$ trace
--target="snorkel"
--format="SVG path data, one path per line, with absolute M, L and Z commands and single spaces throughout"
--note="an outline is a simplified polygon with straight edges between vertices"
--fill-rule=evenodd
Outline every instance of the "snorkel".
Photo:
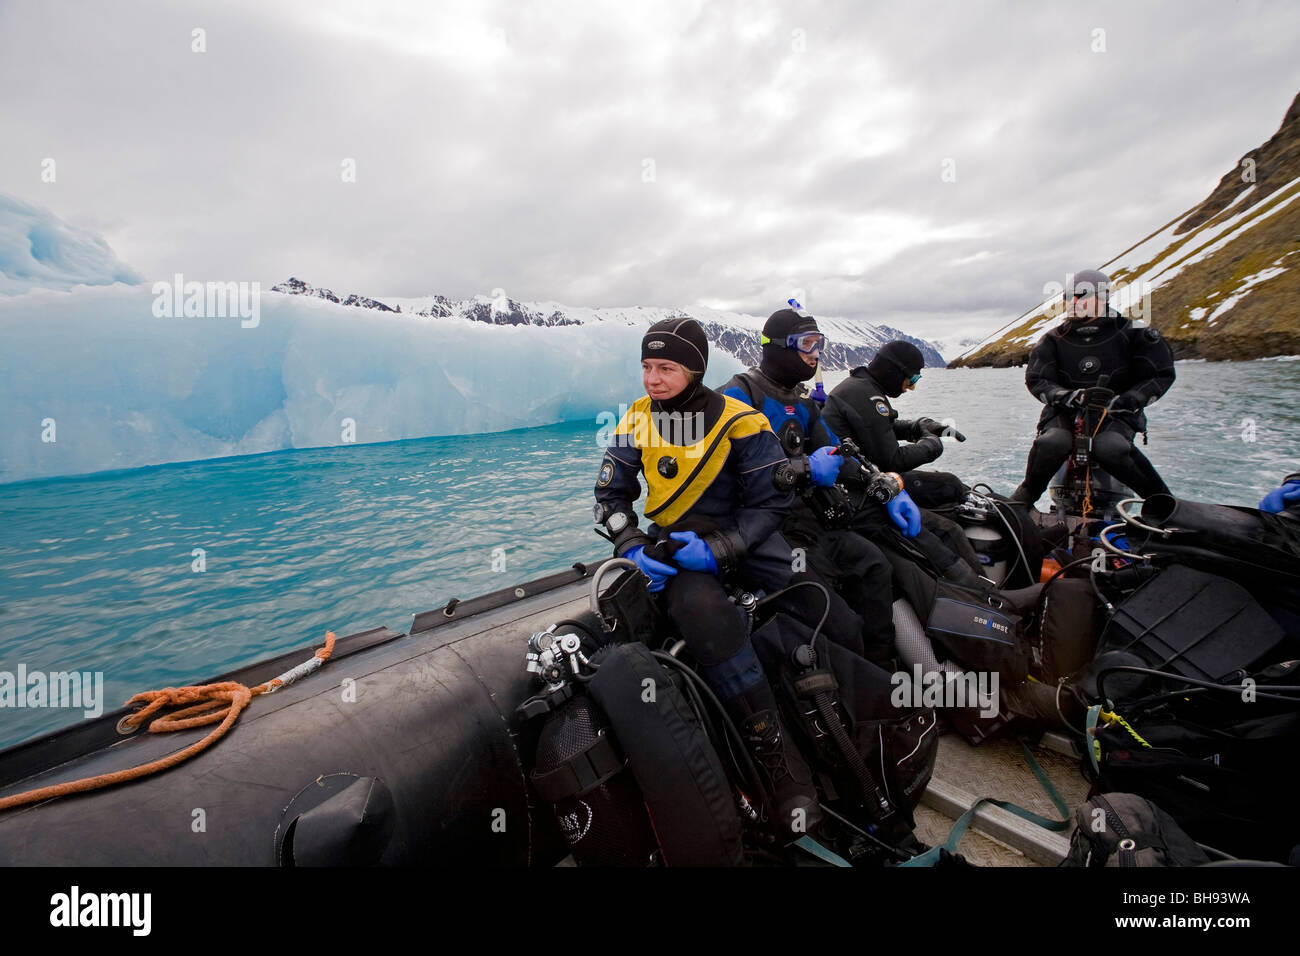
M 827 399 L 823 381 L 821 359 L 819 355 L 813 378 L 814 384 L 810 397 L 817 402 L 819 406 L 824 406 Z M 789 298 L 786 303 L 797 312 L 802 312 L 803 306 L 794 298 Z
M 820 405 L 824 405 L 827 399 L 824 387 L 820 359 L 814 375 L 814 387 L 811 393 L 810 397 Z

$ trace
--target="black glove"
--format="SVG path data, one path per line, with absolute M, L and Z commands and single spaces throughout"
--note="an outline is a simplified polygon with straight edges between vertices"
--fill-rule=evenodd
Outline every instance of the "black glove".
M 1145 403 L 1141 397 L 1130 392 L 1125 392 L 1110 399 L 1108 407 L 1115 411 L 1136 411 L 1141 409 Z
M 942 437 L 950 435 L 960 442 L 966 441 L 966 436 L 952 427 L 927 417 L 922 417 L 916 423 L 922 436 L 927 434 Z
M 1114 391 L 1103 387 L 1095 386 L 1083 390 L 1084 394 L 1083 404 L 1089 406 L 1106 407 L 1115 396 Z
M 938 436 L 944 435 L 947 429 L 942 423 L 928 417 L 922 417 L 915 422 L 922 437 L 927 434 Z
M 1085 389 L 1068 390 L 1061 387 L 1050 394 L 1048 404 L 1060 406 L 1068 409 L 1081 407 L 1085 399 Z

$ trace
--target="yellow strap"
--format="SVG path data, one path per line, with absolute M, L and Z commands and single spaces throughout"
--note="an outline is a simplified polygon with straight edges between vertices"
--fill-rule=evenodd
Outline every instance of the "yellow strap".
M 1100 717 L 1108 723 L 1117 723 L 1121 726 L 1143 747 L 1147 749 L 1152 749 L 1150 744 L 1136 732 L 1126 720 L 1116 713 L 1103 710 L 1100 713 Z

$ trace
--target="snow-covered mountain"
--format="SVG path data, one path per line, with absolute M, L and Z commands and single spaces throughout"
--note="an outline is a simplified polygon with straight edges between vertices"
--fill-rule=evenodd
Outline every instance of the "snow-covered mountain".
M 1147 320 L 1169 340 L 1177 358 L 1248 359 L 1300 353 L 1300 310 L 1295 306 L 1300 288 L 1300 212 L 1300 94 L 1290 106 L 1278 131 L 1263 145 L 1244 154 L 1203 202 L 1100 266 L 1112 279 L 1112 306 L 1130 317 Z M 954 366 L 1005 366 L 1023 364 L 1034 344 L 1058 320 L 1062 301 L 1059 292 L 950 363 Z
M 968 350 L 984 341 L 985 336 L 966 333 L 957 333 L 930 340 L 945 359 L 945 361 L 956 358 Z
M 497 325 L 564 326 L 611 323 L 644 327 L 665 318 L 690 317 L 700 321 L 713 347 L 736 358 L 746 367 L 760 363 L 761 349 L 758 337 L 766 317 L 703 308 L 671 309 L 648 307 L 606 308 L 575 307 L 552 302 L 524 303 L 502 295 L 454 301 L 438 295 L 414 298 L 398 297 L 370 298 L 353 294 L 341 297 L 328 289 L 315 287 L 293 277 L 273 287 L 272 292 L 321 298 L 341 305 L 385 311 L 409 313 L 434 319 L 458 319 Z M 818 326 L 829 338 L 823 360 L 826 371 L 844 370 L 868 363 L 881 345 L 898 338 L 911 342 L 921 349 L 928 367 L 944 365 L 942 351 L 931 342 L 905 334 L 895 328 L 818 315 Z

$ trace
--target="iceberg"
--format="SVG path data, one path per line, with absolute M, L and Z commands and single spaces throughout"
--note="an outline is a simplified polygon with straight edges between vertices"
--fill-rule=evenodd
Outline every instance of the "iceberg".
M 0 483 L 281 450 L 499 431 L 588 419 L 596 430 L 601 412 L 611 413 L 640 394 L 640 341 L 645 325 L 608 322 L 560 326 L 500 326 L 459 318 L 356 309 L 317 298 L 263 293 L 256 327 L 235 317 L 158 315 L 150 286 L 116 284 L 0 296 L 0 402 L 7 426 L 0 436 Z M 734 357 L 714 351 L 706 383 L 717 386 L 743 367 Z
M 203 282 L 178 274 L 150 284 L 120 262 L 102 238 L 65 222 L 38 206 L 0 195 L 0 401 L 6 427 L 0 433 L 0 483 L 305 448 L 494 432 L 589 419 L 597 431 L 640 393 L 640 337 L 651 322 L 690 315 L 700 321 L 711 342 L 708 385 L 716 386 L 760 359 L 761 317 L 712 309 L 569 307 L 554 302 L 520 303 L 501 294 L 454 302 L 440 295 L 382 300 L 354 294 L 343 297 L 292 278 L 263 295 L 258 282 Z M 901 337 L 916 343 L 935 364 L 943 361 L 931 344 L 885 326 L 818 316 L 830 340 L 823 362 L 828 369 L 847 369 L 870 360 L 882 343 Z

